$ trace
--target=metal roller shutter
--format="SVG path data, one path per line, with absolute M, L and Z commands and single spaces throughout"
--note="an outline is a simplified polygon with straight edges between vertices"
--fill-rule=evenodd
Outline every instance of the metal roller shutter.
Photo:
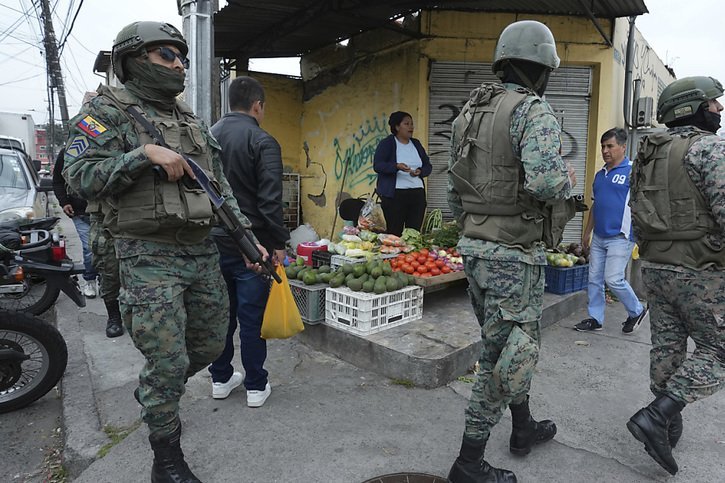
M 498 81 L 491 71 L 491 63 L 433 62 L 430 81 L 429 134 L 428 151 L 433 167 L 433 171 L 427 182 L 428 193 L 427 198 L 429 209 L 440 208 L 446 217 L 452 217 L 446 200 L 447 181 L 447 169 L 450 147 L 451 124 L 467 101 L 471 90 L 484 82 L 494 82 Z M 584 193 L 585 170 L 587 155 L 587 143 L 590 95 L 591 87 L 591 67 L 561 67 L 551 75 L 545 98 L 550 103 L 562 126 L 563 134 L 563 157 L 574 166 L 579 182 L 574 191 L 578 194 Z M 567 226 L 564 235 L 564 242 L 579 242 L 581 237 L 582 215 L 578 214 Z

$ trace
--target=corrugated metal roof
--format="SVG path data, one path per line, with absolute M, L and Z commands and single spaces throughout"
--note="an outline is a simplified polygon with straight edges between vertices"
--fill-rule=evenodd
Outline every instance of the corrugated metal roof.
M 603 18 L 613 18 L 640 15 L 648 12 L 643 0 L 456 0 L 422 1 L 400 0 L 229 0 L 228 5 L 215 14 L 215 55 L 229 59 L 259 57 L 282 57 L 302 55 L 366 31 L 382 27 L 394 29 L 415 37 L 417 32 L 406 30 L 392 20 L 419 10 L 454 10 L 556 15 Z

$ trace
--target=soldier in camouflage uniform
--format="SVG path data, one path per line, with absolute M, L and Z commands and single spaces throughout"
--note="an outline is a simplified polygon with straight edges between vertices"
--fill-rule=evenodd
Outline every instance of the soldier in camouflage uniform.
M 104 213 L 101 201 L 89 203 L 90 223 L 89 242 L 93 257 L 93 264 L 100 276 L 100 289 L 99 294 L 107 308 L 108 318 L 106 328 L 106 336 L 110 338 L 119 336 L 123 334 L 123 327 L 118 298 L 120 290 L 119 265 L 114 246 L 114 242 L 110 230 L 104 227 Z M 112 213 L 109 206 L 105 210 Z
M 184 89 L 187 45 L 181 33 L 173 25 L 155 22 L 136 22 L 121 30 L 115 40 L 112 52 L 113 69 L 124 88 L 101 86 L 96 97 L 71 121 L 63 174 L 69 185 L 86 199 L 104 204 L 103 228 L 112 236 L 119 261 L 121 314 L 135 344 L 147 361 L 139 376 L 139 386 L 135 394 L 143 408 L 142 416 L 149 428 L 149 438 L 154 454 L 151 482 L 198 482 L 185 461 L 180 447 L 181 423 L 179 417 L 179 403 L 187 379 L 217 358 L 224 346 L 228 324 L 228 297 L 220 269 L 217 249 L 208 235 L 215 220 L 211 204 L 203 191 L 181 179 L 194 175 L 179 151 L 192 158 L 218 182 L 234 213 L 248 227 L 248 220 L 241 214 L 222 170 L 219 146 L 206 127 L 177 96 Z M 144 124 L 131 116 L 132 110 L 159 129 L 172 150 L 156 145 Z
M 675 81 L 664 89 L 658 101 L 658 121 L 665 124 L 668 130 L 647 136 L 640 145 L 632 173 L 631 190 L 631 209 L 640 244 L 639 254 L 642 260 L 642 275 L 651 307 L 651 335 L 650 368 L 651 390 L 657 399 L 630 418 L 627 426 L 634 437 L 645 444 L 646 451 L 673 476 L 679 469 L 671 453 L 683 431 L 681 412 L 685 405 L 712 395 L 722 388 L 725 381 L 725 193 L 725 140 L 715 134 L 720 126 L 720 113 L 724 108 L 716 99 L 724 94 L 719 81 L 710 77 L 689 77 Z M 687 355 L 688 336 L 697 347 L 691 356 Z
M 560 127 L 549 105 L 541 98 L 551 73 L 559 64 L 553 35 L 545 25 L 534 21 L 520 21 L 507 26 L 500 35 L 494 55 L 493 70 L 503 83 L 485 84 L 471 92 L 471 98 L 453 123 L 448 195 L 449 206 L 463 229 L 458 248 L 463 257 L 473 308 L 480 325 L 483 345 L 479 362 L 480 369 L 466 413 L 466 422 L 460 454 L 451 468 L 448 480 L 454 483 L 491 482 L 516 482 L 513 472 L 492 467 L 484 460 L 484 451 L 491 429 L 500 419 L 507 405 L 511 409 L 513 425 L 509 450 L 516 455 L 528 455 L 533 445 L 553 439 L 557 428 L 551 420 L 536 422 L 529 413 L 528 396 L 531 379 L 538 359 L 544 286 L 545 243 L 558 243 L 565 224 L 574 215 L 574 202 L 570 197 L 577 178 L 560 155 Z

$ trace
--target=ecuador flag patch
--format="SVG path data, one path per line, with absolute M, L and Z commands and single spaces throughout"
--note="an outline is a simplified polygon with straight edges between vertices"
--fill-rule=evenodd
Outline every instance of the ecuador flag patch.
M 106 127 L 97 121 L 91 116 L 87 114 L 77 125 L 80 129 L 93 138 L 94 138 L 106 131 Z

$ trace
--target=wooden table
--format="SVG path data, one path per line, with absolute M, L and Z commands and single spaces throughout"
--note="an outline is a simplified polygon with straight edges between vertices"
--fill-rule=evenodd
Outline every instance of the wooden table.
M 414 283 L 424 288 L 424 293 L 434 292 L 445 289 L 454 283 L 461 280 L 465 280 L 466 276 L 464 271 L 458 271 L 431 277 L 414 277 L 415 281 Z

